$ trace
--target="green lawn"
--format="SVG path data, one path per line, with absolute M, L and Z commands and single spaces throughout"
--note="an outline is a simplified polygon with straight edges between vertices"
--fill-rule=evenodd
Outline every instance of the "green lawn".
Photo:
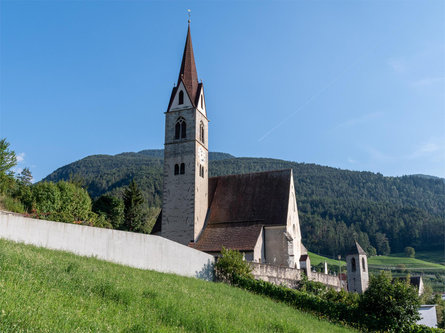
M 57 251 L 53 251 L 0 240 L 0 332 L 331 332 L 353 332 L 353 330 L 322 321 L 311 315 L 300 312 L 289 306 L 224 284 L 208 282 L 174 275 L 140 270 Z
M 445 250 L 439 250 L 437 251 L 416 251 L 415 256 L 416 259 L 420 259 L 421 260 L 438 264 L 445 265 Z M 391 254 L 391 256 L 403 257 L 405 253 L 393 253 L 395 254 Z
M 378 274 L 378 272 L 382 270 L 391 271 L 394 277 L 405 276 L 409 273 L 413 275 L 417 275 L 422 274 L 424 283 L 432 287 L 434 292 L 445 292 L 445 266 L 437 263 L 440 262 L 442 253 L 441 251 L 416 252 L 416 258 L 410 258 L 406 257 L 401 253 L 388 256 L 375 256 L 368 259 L 369 270 L 371 274 Z M 338 260 L 331 259 L 309 252 L 312 267 L 320 263 L 326 261 L 331 265 L 338 266 Z M 397 265 L 404 264 L 406 268 L 406 270 L 402 272 L 397 269 Z M 342 266 L 346 265 L 345 261 L 341 261 Z M 423 258 L 428 260 L 420 260 Z
M 368 263 L 370 268 L 382 269 L 387 268 L 395 268 L 399 264 L 404 264 L 408 270 L 418 271 L 422 271 L 426 272 L 431 271 L 445 272 L 445 266 L 438 264 L 421 260 L 416 258 L 401 257 L 391 256 L 376 256 L 369 258 Z
M 323 263 L 326 261 L 329 265 L 333 265 L 337 266 L 339 265 L 339 261 L 334 259 L 330 259 L 316 254 L 314 253 L 308 252 L 309 254 L 310 259 L 311 263 L 311 266 L 315 266 L 319 264 L 319 263 Z M 342 260 L 341 262 L 341 266 L 346 266 L 346 262 Z

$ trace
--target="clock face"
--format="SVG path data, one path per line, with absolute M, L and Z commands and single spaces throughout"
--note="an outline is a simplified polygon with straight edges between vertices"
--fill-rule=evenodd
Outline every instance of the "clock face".
M 204 163 L 206 159 L 206 155 L 204 149 L 201 147 L 199 147 L 198 152 L 198 156 L 201 163 Z

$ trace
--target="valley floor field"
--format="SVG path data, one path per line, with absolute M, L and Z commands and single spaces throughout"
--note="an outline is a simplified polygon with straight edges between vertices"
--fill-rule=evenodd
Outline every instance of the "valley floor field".
M 433 288 L 433 291 L 438 292 L 445 292 L 445 265 L 439 263 L 444 263 L 443 251 L 420 251 L 416 253 L 415 258 L 411 258 L 407 257 L 402 253 L 391 254 L 390 256 L 373 256 L 368 259 L 369 270 L 372 274 L 376 274 L 380 271 L 390 271 L 394 277 L 406 276 L 408 274 L 415 276 L 422 275 L 425 283 Z M 311 265 L 315 266 L 326 261 L 330 265 L 338 267 L 339 261 L 334 259 L 330 259 L 313 253 L 309 253 L 311 261 Z M 346 265 L 346 261 L 340 261 L 342 267 Z
M 353 330 L 332 324 L 305 313 L 300 312 L 291 307 L 251 293 L 220 283 L 214 283 L 173 275 L 135 269 L 90 258 L 81 257 L 66 253 L 0 240 L 0 332 L 208 332 L 353 332 Z

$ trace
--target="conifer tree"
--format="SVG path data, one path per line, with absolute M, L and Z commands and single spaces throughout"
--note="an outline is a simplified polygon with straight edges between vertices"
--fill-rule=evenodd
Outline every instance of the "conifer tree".
M 124 225 L 126 230 L 133 231 L 139 231 L 144 223 L 145 219 L 145 215 L 143 209 L 144 197 L 143 199 L 142 193 L 137 185 L 133 179 L 125 190 L 123 195 L 124 207 Z

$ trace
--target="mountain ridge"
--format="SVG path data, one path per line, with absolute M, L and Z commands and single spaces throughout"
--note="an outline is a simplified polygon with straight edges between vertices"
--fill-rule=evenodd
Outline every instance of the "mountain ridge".
M 312 251 L 316 252 L 337 254 L 345 251 L 351 239 L 358 239 L 366 251 L 388 254 L 390 250 L 402 253 L 404 246 L 412 246 L 419 249 L 431 249 L 443 246 L 443 224 L 445 224 L 445 186 L 442 178 L 411 176 L 386 177 L 381 174 L 367 171 L 352 171 L 309 163 L 300 163 L 268 158 L 235 157 L 227 153 L 211 152 L 209 156 L 209 176 L 215 176 L 285 169 L 293 169 L 301 227 L 304 241 Z M 92 155 L 57 169 L 42 181 L 69 180 L 73 178 L 81 179 L 93 200 L 106 193 L 119 197 L 132 178 L 136 181 L 143 192 L 147 206 L 160 208 L 162 201 L 163 149 L 145 150 L 135 153 L 130 152 L 113 155 Z

